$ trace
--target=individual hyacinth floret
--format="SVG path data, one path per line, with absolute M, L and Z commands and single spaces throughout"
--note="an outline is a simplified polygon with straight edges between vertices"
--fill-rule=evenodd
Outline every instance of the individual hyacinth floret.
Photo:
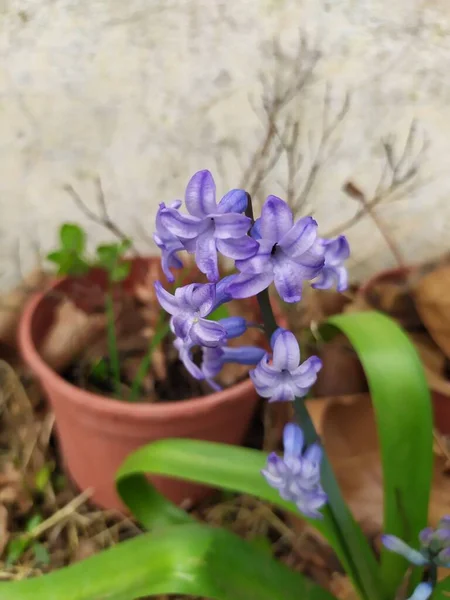
M 450 568 L 450 516 L 445 516 L 440 521 L 436 529 L 430 527 L 426 528 L 420 532 L 419 537 L 420 546 L 418 550 L 414 549 L 402 540 L 395 536 L 387 534 L 382 537 L 382 543 L 388 549 L 404 557 L 411 563 L 418 566 L 434 565 L 437 567 L 443 567 Z
M 270 400 L 268 402 L 285 401 L 292 401 L 297 397 L 304 397 L 317 379 L 317 374 L 322 365 L 321 360 L 314 355 L 300 364 L 300 351 L 298 343 L 293 333 L 282 328 L 278 328 L 271 337 L 271 346 L 273 351 L 271 363 L 270 356 L 267 352 L 254 370 L 250 371 L 250 376 L 259 395 Z
M 183 214 L 178 210 L 180 206 L 160 207 L 157 218 L 157 236 L 163 239 L 162 232 L 168 231 L 188 253 L 194 253 L 196 263 L 200 271 L 206 275 L 209 281 L 215 282 L 219 280 L 218 257 L 218 251 L 224 256 L 233 259 L 245 259 L 255 254 L 258 248 L 258 243 L 247 234 L 252 224 L 251 219 L 243 214 L 248 204 L 248 198 L 246 192 L 240 189 L 230 190 L 217 204 L 216 199 L 216 189 L 213 177 L 208 170 L 196 172 L 187 185 L 185 196 L 185 203 L 189 214 Z
M 316 519 L 323 518 L 319 510 L 326 504 L 327 498 L 320 481 L 320 469 L 322 457 L 322 449 L 317 443 L 313 444 L 305 449 L 304 436 L 301 428 L 297 424 L 290 423 L 285 426 L 283 433 L 284 452 L 283 459 L 273 452 L 268 456 L 266 468 L 261 472 L 269 485 L 277 490 L 282 498 L 288 501 L 294 502 L 301 513 L 310 518 Z

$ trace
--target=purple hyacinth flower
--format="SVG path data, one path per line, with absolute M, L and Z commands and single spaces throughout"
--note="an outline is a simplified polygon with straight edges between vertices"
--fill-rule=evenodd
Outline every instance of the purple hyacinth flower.
M 309 358 L 300 365 L 300 350 L 296 338 L 292 332 L 279 328 L 273 335 L 271 339 L 271 346 L 273 350 L 272 362 L 269 364 L 269 355 L 266 353 L 257 366 L 249 374 L 259 395 L 265 398 L 269 398 L 269 402 L 284 401 L 292 401 L 297 397 L 304 397 L 317 379 L 317 374 L 323 364 L 316 355 Z
M 229 288 L 230 294 L 235 298 L 245 298 L 253 296 L 264 290 L 273 282 L 281 298 L 286 302 L 297 302 L 301 299 L 303 282 L 318 276 L 324 264 L 323 249 L 321 245 L 316 243 L 317 237 L 317 222 L 311 217 L 305 217 L 294 223 L 293 214 L 286 202 L 275 196 L 269 196 L 263 206 L 260 219 L 256 221 L 251 231 L 251 236 L 258 240 L 259 246 L 257 253 L 252 257 L 236 261 L 236 266 L 241 273 L 235 277 Z
M 266 469 L 261 472 L 269 485 L 278 490 L 281 497 L 286 500 L 294 502 L 301 513 L 310 518 L 316 519 L 323 518 L 319 510 L 326 504 L 327 498 L 320 481 L 320 465 L 322 457 L 322 450 L 318 444 L 313 444 L 305 450 L 303 433 L 300 427 L 292 423 L 285 425 L 283 434 L 284 450 L 283 459 L 273 452 L 268 456 Z
M 228 339 L 236 338 L 243 334 L 247 329 L 247 323 L 244 318 L 235 316 L 222 319 L 217 322 L 226 330 L 226 338 L 221 345 L 213 348 L 207 347 L 202 347 L 202 361 L 200 367 L 195 364 L 192 351 L 196 345 L 192 340 L 188 339 L 183 341 L 179 337 L 173 342 L 178 351 L 180 359 L 190 374 L 195 378 L 199 380 L 207 379 L 208 381 L 217 376 L 226 363 L 233 363 L 249 365 L 254 365 L 259 362 L 262 357 L 265 353 L 264 349 L 251 346 L 237 347 L 226 347 L 225 345 Z
M 191 284 L 177 289 L 174 296 L 166 291 L 159 282 L 155 282 L 155 289 L 158 300 L 163 309 L 172 315 L 170 323 L 173 332 L 184 341 L 190 340 L 195 344 L 210 347 L 214 347 L 220 345 L 226 337 L 226 329 L 217 322 L 205 318 L 212 312 L 216 299 L 215 284 Z
M 384 535 L 382 538 L 383 545 L 388 549 L 399 554 L 415 565 L 421 566 L 433 564 L 439 567 L 443 567 L 450 568 L 450 518 L 447 516 L 442 518 L 435 529 L 428 527 L 421 531 L 419 535 L 420 549 L 416 550 L 394 535 Z
M 345 236 L 340 236 L 331 240 L 321 239 L 317 241 L 323 248 L 325 264 L 318 277 L 311 286 L 316 289 L 329 289 L 335 285 L 337 290 L 341 292 L 346 290 L 348 286 L 348 274 L 346 269 L 342 264 L 349 258 L 350 252 L 349 244 Z
M 246 209 L 248 201 L 245 190 L 235 189 L 228 192 L 217 205 L 216 200 L 216 190 L 214 180 L 211 174 L 207 169 L 196 173 L 188 183 L 185 196 L 185 202 L 189 215 L 184 215 L 174 208 L 167 208 L 161 212 L 161 223 L 173 235 L 182 240 L 184 248 L 191 253 L 195 253 L 196 263 L 202 273 L 206 274 L 209 281 L 217 282 L 219 278 L 218 263 L 218 252 L 231 259 L 245 259 L 255 254 L 258 248 L 258 243 L 247 234 L 251 224 L 251 219 L 242 214 Z
M 181 201 L 175 201 L 168 208 L 165 203 L 160 203 L 156 218 L 156 229 L 153 235 L 153 238 L 156 244 L 161 251 L 161 261 L 162 269 L 169 282 L 173 282 L 175 279 L 170 269 L 178 269 L 184 265 L 177 255 L 177 253 L 185 249 L 180 239 L 173 235 L 163 224 L 161 220 L 161 216 L 167 208 L 174 210 L 178 210 L 181 205 Z
M 201 369 L 206 379 L 212 379 L 218 375 L 226 363 L 233 363 L 245 365 L 254 365 L 258 363 L 265 354 L 265 350 L 254 346 L 243 346 L 239 347 L 227 347 L 203 348 L 203 357 Z
M 423 582 L 418 584 L 412 594 L 407 600 L 428 600 L 432 594 L 433 588 L 431 584 L 427 582 Z

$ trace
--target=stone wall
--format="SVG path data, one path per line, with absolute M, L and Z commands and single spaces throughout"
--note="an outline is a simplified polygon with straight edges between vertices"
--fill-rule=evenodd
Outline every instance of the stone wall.
M 0 266 L 3 286 L 9 286 L 30 266 L 36 246 L 44 254 L 54 243 L 60 222 L 73 219 L 86 225 L 94 243 L 110 236 L 80 213 L 64 186 L 72 185 L 92 210 L 96 210 L 95 178 L 100 176 L 110 215 L 146 249 L 158 202 L 181 197 L 189 175 L 199 168 L 213 170 L 220 191 L 246 183 L 259 199 L 269 192 L 303 201 L 301 211 L 315 213 L 324 233 L 343 225 L 360 209 L 360 201 L 343 192 L 343 185 L 350 180 L 364 192 L 367 201 L 377 197 L 376 189 L 386 163 L 386 146 L 394 164 L 396 193 L 384 199 L 392 172 L 387 172 L 378 194 L 384 196 L 376 211 L 406 261 L 416 261 L 449 249 L 450 137 L 450 14 L 444 1 L 389 0 L 213 0 L 46 0 L 0 0 L 1 56 L 0 81 Z M 382 267 L 395 264 L 394 257 L 371 219 L 363 218 L 347 230 L 353 249 L 352 273 L 361 278 Z M 277 114 L 276 129 L 267 137 L 268 103 L 287 91 L 290 99 Z M 266 163 L 273 166 L 262 183 L 258 174 Z M 417 175 L 408 180 L 408 172 L 417 168 Z M 344 112 L 346 94 L 351 100 Z

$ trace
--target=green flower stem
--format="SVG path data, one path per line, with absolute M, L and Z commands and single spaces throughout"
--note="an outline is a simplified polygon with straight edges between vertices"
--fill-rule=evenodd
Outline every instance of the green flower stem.
M 143 380 L 151 365 L 153 352 L 159 344 L 160 344 L 170 331 L 170 323 L 163 323 L 164 315 L 162 320 L 160 317 L 155 334 L 152 338 L 148 347 L 147 351 L 140 364 L 136 375 L 133 381 L 129 401 L 131 402 L 135 402 L 139 400 L 140 392 Z
M 322 485 L 328 497 L 328 510 L 335 526 L 335 532 L 347 557 L 348 565 L 352 571 L 349 575 L 359 590 L 363 598 L 367 600 L 379 600 L 383 598 L 383 591 L 379 576 L 379 568 L 374 555 L 369 546 L 367 541 L 359 527 L 354 520 L 344 500 L 326 453 L 324 452 L 322 463 Z M 308 445 L 320 440 L 303 399 L 296 398 L 294 405 L 297 419 L 305 435 L 305 440 Z M 266 334 L 269 340 L 276 329 L 277 325 L 271 306 L 268 289 L 257 295 Z
M 107 327 L 107 339 L 108 351 L 112 373 L 114 389 L 116 396 L 120 398 L 121 392 L 121 383 L 120 364 L 117 344 L 117 340 L 115 324 L 115 318 L 112 291 L 112 287 L 111 283 L 108 291 L 107 291 L 105 300 Z

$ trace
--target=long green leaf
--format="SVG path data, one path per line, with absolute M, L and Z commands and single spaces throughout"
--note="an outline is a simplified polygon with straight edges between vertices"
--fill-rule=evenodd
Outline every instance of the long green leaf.
M 361 361 L 368 381 L 375 415 L 380 445 L 383 474 L 384 500 L 384 531 L 398 536 L 414 547 L 417 543 L 419 531 L 426 526 L 432 474 L 432 412 L 429 392 L 421 361 L 413 345 L 407 336 L 395 322 L 381 313 L 372 312 L 333 316 L 321 332 L 326 336 L 337 329 L 347 336 Z M 388 597 L 393 597 L 406 569 L 406 561 L 396 554 L 383 549 L 381 559 L 381 570 Z
M 433 591 L 432 600 L 449 600 L 450 596 L 450 577 L 446 577 L 439 582 Z
M 298 516 L 298 510 L 294 504 L 280 498 L 278 492 L 269 486 L 261 474 L 261 470 L 266 464 L 267 454 L 257 450 L 210 442 L 187 439 L 164 439 L 152 443 L 141 448 L 128 457 L 121 467 L 117 475 L 117 485 L 120 495 L 137 519 L 148 529 L 167 524 L 185 522 L 190 519 L 188 515 L 161 496 L 148 481 L 144 474 L 160 474 L 206 484 L 217 488 L 249 494 L 258 497 Z M 328 512 L 324 510 L 324 520 L 310 522 L 326 538 L 336 551 L 344 566 L 348 567 L 347 559 L 335 534 L 335 526 Z
M 134 600 L 148 595 L 173 594 L 202 596 L 214 600 L 287 600 L 335 600 L 331 594 L 297 573 L 280 564 L 264 551 L 249 544 L 230 532 L 193 523 L 170 527 L 151 534 L 146 534 L 118 545 L 95 556 L 51 574 L 24 581 L 0 584 L 0 600 Z

